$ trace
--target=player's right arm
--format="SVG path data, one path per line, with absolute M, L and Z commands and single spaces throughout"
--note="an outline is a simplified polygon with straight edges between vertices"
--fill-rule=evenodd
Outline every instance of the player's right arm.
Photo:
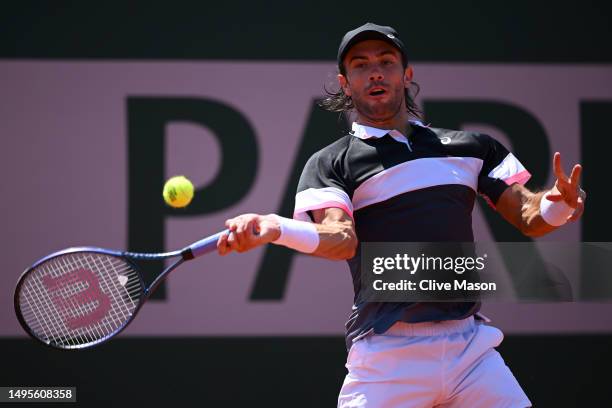
M 352 136 L 347 135 L 312 155 L 305 165 L 297 185 L 293 215 L 293 219 L 281 217 L 275 214 L 262 215 L 256 214 L 244 214 L 226 221 L 226 226 L 231 233 L 222 235 L 218 242 L 218 250 L 221 256 L 233 251 L 243 252 L 267 243 L 282 245 L 300 252 L 335 260 L 349 259 L 355 256 L 358 242 L 354 226 L 352 196 L 354 192 L 354 184 L 345 159 Z
M 273 243 L 287 246 L 302 252 L 332 260 L 340 260 L 352 258 L 355 254 L 358 242 L 352 218 L 343 210 L 338 207 L 312 210 L 313 223 L 305 221 L 292 220 L 274 215 L 244 214 L 226 221 L 226 225 L 231 232 L 220 237 L 217 246 L 219 254 L 224 255 L 233 251 L 244 252 L 264 244 Z
M 330 259 L 349 259 L 354 257 L 357 248 L 358 242 L 352 218 L 341 209 L 337 208 L 328 208 L 313 211 L 313 216 L 319 237 L 320 241 L 319 245 L 313 254 L 314 255 Z

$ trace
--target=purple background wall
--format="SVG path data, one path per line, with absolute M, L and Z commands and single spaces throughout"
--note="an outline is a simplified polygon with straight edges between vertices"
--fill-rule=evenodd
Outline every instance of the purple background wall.
M 512 132 L 485 122 L 487 103 L 509 103 L 536 118 L 552 148 L 563 151 L 565 162 L 583 161 L 589 201 L 583 221 L 545 238 L 566 241 L 611 241 L 606 166 L 610 149 L 612 29 L 609 1 L 587 1 L 570 7 L 558 2 L 516 0 L 510 4 L 489 1 L 372 3 L 355 0 L 347 2 L 246 2 L 126 3 L 116 7 L 104 2 L 7 3 L 0 14 L 0 135 L 2 142 L 0 215 L 2 223 L 0 289 L 0 385 L 76 385 L 80 406 L 144 405 L 333 407 L 345 370 L 346 354 L 341 330 L 352 298 L 346 265 L 297 255 L 293 261 L 282 300 L 249 301 L 264 250 L 222 258 L 212 256 L 186 265 L 169 278 L 164 299 L 149 303 L 133 326 L 115 341 L 79 354 L 46 349 L 23 336 L 13 316 L 11 299 L 14 282 L 21 271 L 39 257 L 64 246 L 88 244 L 118 248 L 133 247 L 143 238 L 130 229 L 129 192 L 158 178 L 144 176 L 136 186 L 128 187 L 128 97 L 208 98 L 227 104 L 247 118 L 255 132 L 259 154 L 255 184 L 239 202 L 204 215 L 169 217 L 161 248 L 176 248 L 220 228 L 224 219 L 242 211 L 278 211 L 291 168 L 299 163 L 295 155 L 306 130 L 337 136 L 340 126 L 332 116 L 312 128 L 312 98 L 320 96 L 323 83 L 333 78 L 336 47 L 344 32 L 367 21 L 395 26 L 407 44 L 422 92 L 418 98 L 433 126 L 451 126 L 460 117 L 464 128 L 484 130 L 506 142 L 543 179 L 551 159 L 522 144 L 520 127 Z M 583 303 L 548 305 L 487 304 L 484 311 L 507 333 L 499 351 L 537 407 L 606 406 L 612 344 L 610 304 Z M 165 127 L 167 142 L 164 150 L 167 174 L 186 173 L 201 187 L 216 179 L 222 161 L 217 135 L 201 124 L 174 122 Z M 513 240 L 517 238 L 490 211 L 476 207 L 474 222 L 479 239 Z M 157 194 L 139 204 L 145 220 L 161 198 Z M 115 369 L 129 361 L 138 373 L 128 381 Z M 523 137 L 536 141 L 532 128 Z M 486 104 L 466 108 L 469 100 Z M 207 204 L 216 197 L 198 195 Z M 301 322 L 288 321 L 288 316 L 301 316 Z M 597 278 L 597 270 L 583 272 Z
M 3 236 L 3 246 L 11 256 L 5 259 L 0 285 L 8 290 L 0 291 L 0 335 L 22 335 L 12 313 L 11 288 L 21 271 L 39 257 L 66 246 L 90 245 L 123 249 L 127 244 L 127 97 L 204 97 L 228 104 L 247 117 L 254 129 L 261 154 L 255 184 L 243 200 L 214 214 L 167 220 L 166 250 L 175 249 L 222 228 L 225 219 L 243 212 L 274 212 L 281 198 L 313 100 L 322 94 L 322 85 L 333 80 L 333 63 L 233 62 L 75 62 L 4 61 L 0 63 L 0 76 L 4 82 L 0 115 L 0 133 L 10 135 L 11 145 L 0 165 L 9 199 L 2 200 L 3 227 L 12 233 Z M 169 279 L 167 301 L 149 303 L 124 335 L 340 335 L 353 297 L 347 265 L 299 255 L 291 268 L 287 292 L 283 301 L 253 302 L 248 297 L 263 250 L 225 257 L 212 256 L 184 266 Z M 516 105 L 538 119 L 548 136 L 552 151 L 562 151 L 565 166 L 581 161 L 579 102 L 612 99 L 612 66 L 499 64 L 415 64 L 416 79 L 422 87 L 419 101 L 493 101 Z M 612 304 L 490 304 L 483 309 L 507 333 L 612 332 Z M 166 176 L 185 173 L 198 187 L 207 186 L 219 170 L 221 151 L 210 130 L 192 122 L 173 122 L 166 127 Z M 580 241 L 580 223 L 572 223 L 542 240 Z M 477 205 L 474 220 L 477 240 L 492 240 L 489 228 Z M 487 132 L 512 147 L 504 132 L 487 124 L 473 123 L 464 127 Z

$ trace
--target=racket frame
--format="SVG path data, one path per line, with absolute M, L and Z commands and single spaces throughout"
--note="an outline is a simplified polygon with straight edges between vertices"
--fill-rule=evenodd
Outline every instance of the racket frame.
M 103 343 L 122 332 L 132 322 L 142 306 L 159 285 L 169 274 L 186 260 L 190 259 L 184 250 L 158 254 L 138 253 L 126 251 L 117 251 L 96 247 L 73 247 L 52 253 L 41 259 L 27 269 L 21 274 L 14 291 L 14 307 L 17 319 L 22 327 L 30 337 L 47 346 L 62 350 L 80 349 L 93 347 Z M 82 344 L 62 346 L 47 342 L 35 335 L 26 322 L 21 312 L 20 298 L 21 288 L 25 282 L 29 273 L 44 263 L 53 259 L 66 255 L 85 252 L 105 255 L 120 258 L 122 262 L 126 263 L 135 271 L 140 283 L 140 294 L 138 303 L 128 320 L 111 333 L 95 341 Z M 162 260 L 180 256 L 181 257 L 162 271 L 149 286 L 146 286 L 142 276 L 141 269 L 133 260 Z
M 164 279 L 174 270 L 184 262 L 214 251 L 219 236 L 230 233 L 227 229 L 202 239 L 180 250 L 162 253 L 142 253 L 126 251 L 119 251 L 96 247 L 73 247 L 58 251 L 43 257 L 28 268 L 20 275 L 14 293 L 14 308 L 18 321 L 28 335 L 40 343 L 53 348 L 63 350 L 83 349 L 93 347 L 108 341 L 129 326 L 143 305 Z M 34 334 L 23 318 L 19 298 L 20 291 L 28 274 L 43 263 L 58 257 L 79 252 L 85 252 L 96 253 L 119 258 L 133 268 L 140 282 L 140 296 L 138 304 L 130 317 L 125 323 L 103 338 L 83 344 L 66 346 L 60 346 L 44 341 Z M 165 268 L 153 281 L 150 285 L 146 288 L 140 267 L 133 261 L 140 260 L 161 260 L 179 257 L 175 262 Z

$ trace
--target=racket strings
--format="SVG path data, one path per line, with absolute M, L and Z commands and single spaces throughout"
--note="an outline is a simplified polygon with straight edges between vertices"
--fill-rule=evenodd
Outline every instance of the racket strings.
M 91 252 L 66 254 L 49 260 L 29 272 L 20 289 L 19 298 L 20 309 L 23 319 L 34 335 L 46 343 L 65 348 L 72 348 L 99 341 L 111 335 L 125 325 L 131 318 L 138 306 L 143 292 L 140 278 L 137 272 L 130 264 L 115 256 Z
M 22 314 L 26 320 L 26 322 L 39 338 L 49 342 L 53 342 L 64 345 L 74 345 L 84 341 L 89 341 L 86 337 L 77 333 L 68 334 L 68 330 L 64 322 L 68 316 L 66 310 L 62 308 L 60 309 L 54 304 L 40 280 L 46 276 L 58 277 L 66 274 L 65 266 L 55 261 L 41 265 L 41 269 L 46 273 L 35 277 L 34 273 L 30 274 L 29 279 L 24 282 L 22 296 L 25 300 L 32 310 L 37 324 L 32 324 L 27 318 L 28 314 L 26 309 L 22 307 Z M 83 289 L 75 285 L 73 293 L 79 292 Z M 70 292 L 65 289 L 71 287 L 68 284 L 63 289 L 64 295 Z M 74 309 L 79 309 L 74 304 Z M 62 295 L 61 290 L 58 296 Z
M 73 337 L 77 338 L 78 342 L 83 343 L 91 342 L 103 337 L 108 333 L 113 331 L 122 324 L 112 324 L 107 318 L 88 325 L 84 327 L 73 330 Z M 71 303 L 74 309 L 72 313 L 68 314 L 66 309 L 60 310 L 60 315 L 63 321 L 78 316 L 86 316 L 94 311 L 98 307 L 100 307 L 100 301 L 93 300 L 82 303 Z M 93 269 L 100 273 L 99 265 L 100 257 L 89 257 L 83 258 L 71 258 L 72 264 L 65 259 L 58 260 L 55 266 L 65 272 L 76 266 L 94 266 Z M 59 293 L 67 298 L 78 293 L 87 288 L 83 281 L 63 287 L 64 291 Z M 129 319 L 129 315 L 125 315 L 124 308 L 114 309 L 109 310 L 108 316 L 121 321 Z M 102 293 L 110 293 L 115 299 L 117 303 L 117 299 L 113 292 L 109 291 L 108 278 L 107 274 L 101 273 L 99 284 L 101 289 L 105 289 Z M 118 290 L 116 286 L 110 290 Z
M 94 341 L 105 336 L 109 329 L 111 333 L 116 328 L 104 321 L 100 321 L 96 324 L 92 324 L 83 330 L 75 330 L 75 333 L 81 342 L 86 343 Z M 73 316 L 85 316 L 93 312 L 100 305 L 100 301 L 92 301 L 79 304 L 73 304 L 74 310 Z M 72 285 L 67 285 L 61 289 L 62 294 L 65 298 L 69 298 L 73 295 L 77 294 L 88 288 L 83 281 L 77 281 Z M 89 266 L 84 264 L 83 259 L 77 258 L 74 265 L 65 264 L 65 260 L 60 259 L 57 266 L 64 272 L 71 270 L 74 266 L 79 265 L 83 267 Z M 69 318 L 67 309 L 63 309 L 63 313 L 61 313 L 62 320 Z M 87 259 L 91 261 L 90 265 L 95 265 L 96 260 L 89 256 Z M 101 273 L 102 279 L 99 284 L 106 283 L 105 275 Z M 127 319 L 129 316 L 122 315 L 120 318 Z M 104 327 L 99 326 L 103 323 Z

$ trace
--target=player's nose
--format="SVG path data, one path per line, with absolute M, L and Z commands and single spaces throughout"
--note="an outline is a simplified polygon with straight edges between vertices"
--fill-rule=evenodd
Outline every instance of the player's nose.
M 379 69 L 375 68 L 370 72 L 369 79 L 372 81 L 380 81 L 384 79 L 384 77 L 382 73 Z

